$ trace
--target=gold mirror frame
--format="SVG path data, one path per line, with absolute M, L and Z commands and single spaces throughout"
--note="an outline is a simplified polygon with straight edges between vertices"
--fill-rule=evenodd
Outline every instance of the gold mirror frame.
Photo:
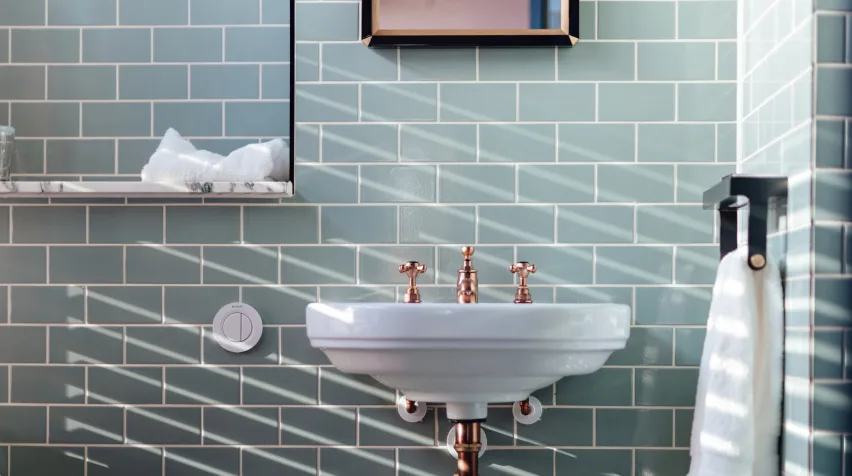
M 428 47 L 487 46 L 501 47 L 514 46 L 572 46 L 579 41 L 579 0 L 561 0 L 561 29 L 475 30 L 384 30 L 380 28 L 379 16 L 380 0 L 362 0 L 362 26 L 362 42 L 369 47 L 409 47 L 413 46 Z

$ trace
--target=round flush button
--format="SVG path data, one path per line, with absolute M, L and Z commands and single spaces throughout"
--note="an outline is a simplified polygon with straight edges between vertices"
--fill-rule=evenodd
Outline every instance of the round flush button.
M 235 353 L 245 352 L 256 346 L 262 336 L 262 321 L 257 311 L 249 305 L 244 303 L 231 303 L 220 309 L 214 319 L 213 328 L 214 336 L 218 344 L 228 351 Z

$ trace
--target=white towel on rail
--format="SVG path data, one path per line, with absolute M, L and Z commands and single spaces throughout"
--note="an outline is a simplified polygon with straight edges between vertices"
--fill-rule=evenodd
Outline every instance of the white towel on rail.
M 783 298 L 779 270 L 771 261 L 760 272 L 749 269 L 747 249 L 742 247 L 723 257 L 719 266 L 707 326 L 707 334 L 702 355 L 691 439 L 691 466 L 688 476 L 778 476 L 777 439 L 780 431 L 781 411 L 783 336 Z

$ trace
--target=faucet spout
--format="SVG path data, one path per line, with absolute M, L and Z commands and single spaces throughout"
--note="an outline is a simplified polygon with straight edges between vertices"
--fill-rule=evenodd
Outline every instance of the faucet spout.
M 472 257 L 475 251 L 474 246 L 466 246 L 461 249 L 464 259 L 461 269 L 458 271 L 457 290 L 457 302 L 461 304 L 467 304 L 478 303 L 478 279 L 477 270 L 473 268 L 472 261 Z

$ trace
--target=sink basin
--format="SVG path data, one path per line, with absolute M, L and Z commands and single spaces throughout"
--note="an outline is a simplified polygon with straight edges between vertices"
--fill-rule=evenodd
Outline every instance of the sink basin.
M 333 364 L 343 372 L 370 375 L 381 383 L 401 391 L 408 400 L 446 404 L 449 420 L 480 420 L 486 417 L 488 403 L 523 401 L 536 390 L 552 384 L 565 376 L 588 374 L 599 369 L 614 351 L 624 348 L 630 332 L 630 306 L 614 304 L 452 304 L 438 303 L 405 304 L 399 303 L 314 303 L 307 306 L 307 333 L 312 346 L 323 350 Z

